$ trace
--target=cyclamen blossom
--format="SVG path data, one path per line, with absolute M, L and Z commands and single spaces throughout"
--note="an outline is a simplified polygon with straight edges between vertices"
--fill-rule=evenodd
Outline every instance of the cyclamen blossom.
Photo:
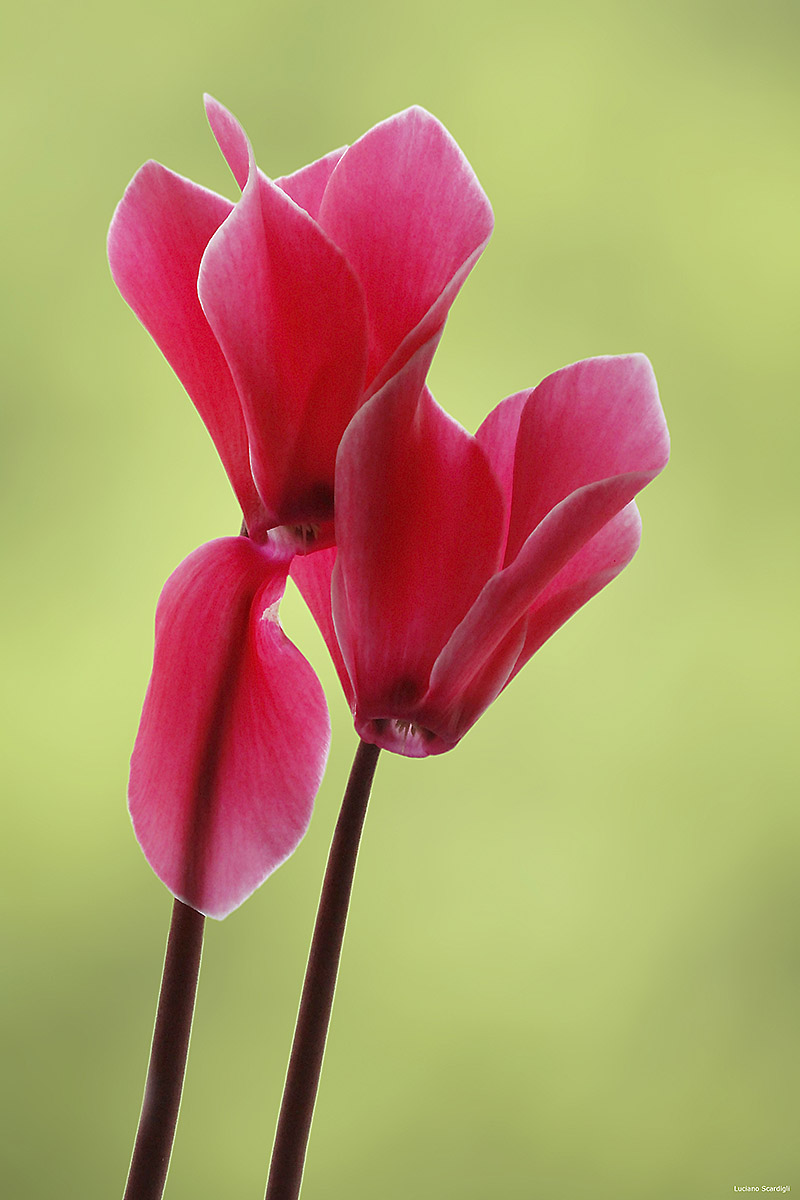
M 311 668 L 281 631 L 277 613 L 293 552 L 333 542 L 334 459 L 352 414 L 411 359 L 427 368 L 454 296 L 492 233 L 492 211 L 471 169 L 448 132 L 427 112 L 415 107 L 380 123 L 355 143 L 274 182 L 257 170 L 252 149 L 239 123 L 210 97 L 206 106 L 212 129 L 243 194 L 236 204 L 150 161 L 136 173 L 113 217 L 107 244 L 111 269 L 118 288 L 173 366 L 207 426 L 241 506 L 248 537 L 221 539 L 203 546 L 182 563 L 167 582 L 157 609 L 154 665 L 131 764 L 129 803 L 137 838 L 155 871 L 175 895 L 203 913 L 222 918 L 247 897 L 295 848 L 306 829 L 329 749 L 329 723 L 322 690 Z
M 321 626 L 363 740 L 413 757 L 437 754 L 452 748 L 548 637 L 629 563 L 639 544 L 640 521 L 633 497 L 665 467 L 669 451 L 668 435 L 650 363 L 641 355 L 584 360 L 555 373 L 534 388 L 506 399 L 491 413 L 473 437 L 442 410 L 424 386 L 421 365 L 413 361 L 356 415 L 341 444 L 336 477 L 337 548 L 294 561 L 292 573 Z
M 491 206 L 463 155 L 443 125 L 421 108 L 411 108 L 375 126 L 349 148 L 341 148 L 291 175 L 272 181 L 258 171 L 249 141 L 238 122 L 216 100 L 205 99 L 210 126 L 243 193 L 235 204 L 150 161 L 136 174 L 117 209 L 109 235 L 109 260 L 117 286 L 177 372 L 210 432 L 241 505 L 249 536 L 262 541 L 269 530 L 285 526 L 285 536 L 302 546 L 310 536 L 318 547 L 331 542 L 335 456 L 344 430 L 358 407 L 419 351 L 429 364 L 452 300 L 492 234 Z

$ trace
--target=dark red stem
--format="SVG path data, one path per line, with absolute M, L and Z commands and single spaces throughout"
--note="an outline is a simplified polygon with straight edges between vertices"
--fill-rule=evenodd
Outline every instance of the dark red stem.
M 161 1200 L 166 1180 L 179 1110 L 200 966 L 205 917 L 176 898 L 173 908 L 144 1096 L 124 1200 Z
M 376 746 L 360 741 L 351 771 L 330 850 L 308 962 L 272 1156 L 265 1200 L 295 1200 L 299 1196 L 308 1141 L 321 1070 L 359 845 L 379 750 Z

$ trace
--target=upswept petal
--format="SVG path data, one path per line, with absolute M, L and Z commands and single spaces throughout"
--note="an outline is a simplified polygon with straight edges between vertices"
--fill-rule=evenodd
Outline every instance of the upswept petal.
M 631 473 L 647 475 L 646 483 L 665 466 L 669 453 L 669 438 L 652 368 L 644 354 L 587 359 L 553 373 L 530 392 L 521 414 L 515 451 L 513 496 L 505 564 L 511 563 L 534 528 L 569 495 L 590 484 Z
M 489 239 L 493 223 L 491 207 L 466 158 L 445 128 L 425 110 L 414 106 L 376 125 L 345 151 L 329 180 L 319 212 L 319 224 L 340 247 L 363 285 L 369 318 L 370 342 L 367 382 L 373 392 L 441 328 L 456 292 Z
M 631 501 L 587 543 L 575 554 L 537 598 L 523 622 L 525 629 L 525 642 L 507 682 L 511 680 L 545 641 L 581 607 L 616 577 L 635 555 L 641 540 L 641 520 L 636 503 Z
M 221 104 L 214 97 L 204 93 L 204 104 L 207 118 L 213 134 L 224 157 L 240 189 L 244 189 L 247 182 L 250 166 L 250 150 L 248 140 L 238 120 Z
M 453 747 L 504 689 L 524 649 L 527 625 L 524 618 L 507 629 L 494 646 L 492 653 L 481 662 L 471 662 L 459 689 L 455 691 L 446 673 L 434 667 L 430 690 L 419 706 L 418 720 L 422 726 L 435 724 L 439 742 L 428 749 L 430 753 L 438 753 Z
M 337 552 L 335 546 L 305 555 L 298 554 L 292 560 L 290 574 L 309 609 L 321 633 L 331 656 L 349 705 L 353 709 L 354 699 L 352 686 L 336 635 L 332 614 L 331 585 L 332 575 Z
M 226 357 L 239 392 L 249 436 L 251 463 L 258 491 L 274 525 L 320 524 L 332 518 L 334 464 L 338 443 L 361 397 L 366 356 L 366 319 L 362 289 L 343 256 L 314 221 L 277 186 L 259 174 L 244 134 L 237 125 L 249 153 L 249 173 L 241 198 L 228 219 L 211 240 L 200 267 L 199 292 L 202 306 Z M 227 142 L 234 141 L 229 126 L 225 126 Z M 239 152 L 229 149 L 232 160 Z
M 529 537 L 515 559 L 489 580 L 443 650 L 432 671 L 430 693 L 426 701 L 448 708 L 469 689 L 480 672 L 491 669 L 491 661 L 502 649 L 506 637 L 572 557 L 629 503 L 635 494 L 651 480 L 651 473 L 641 472 L 616 477 L 579 489 L 550 512 Z
M 261 506 L 250 472 L 247 432 L 236 388 L 223 354 L 204 315 L 197 296 L 198 269 L 207 244 L 232 211 L 231 202 L 166 169 L 156 162 L 147 162 L 134 176 L 115 212 L 108 235 L 108 256 L 113 277 L 122 295 L 158 345 L 186 389 L 210 433 L 252 532 L 257 532 L 261 521 Z
M 282 632 L 276 610 L 284 587 L 289 562 L 277 561 L 247 538 L 225 538 L 203 545 L 181 564 L 166 583 L 157 609 L 154 665 L 131 762 L 129 804 L 136 835 L 154 871 L 178 898 L 210 916 L 222 918 L 244 901 L 295 848 L 305 832 L 325 764 L 329 740 L 329 722 L 324 696 L 312 668 Z
M 521 417 L 531 392 L 527 390 L 510 397 L 500 403 L 490 412 L 476 432 L 476 438 L 484 452 L 491 469 L 500 487 L 505 509 L 504 558 L 514 490 L 514 472 L 517 442 Z
M 338 557 L 333 572 L 333 613 L 339 642 L 358 702 L 360 721 L 404 717 L 424 695 L 435 659 L 480 592 L 485 580 L 499 568 L 504 514 L 499 490 L 477 441 L 438 406 L 425 388 L 420 393 L 413 363 L 390 383 L 355 416 L 342 442 L 337 463 L 336 497 Z
M 478 613 L 470 614 L 433 669 L 430 692 L 421 705 L 422 713 L 428 706 L 439 714 L 441 736 L 456 741 L 465 734 L 544 642 L 581 607 L 619 574 L 635 554 L 640 539 L 641 523 L 635 502 L 631 502 L 586 543 L 555 576 L 520 618 L 503 632 L 495 628 L 495 643 L 479 640 L 471 659 L 464 657 L 462 674 L 458 670 L 458 658 L 478 622 Z M 487 591 L 487 603 L 502 589 L 497 585 Z M 482 614 L 491 621 L 487 605 Z M 498 612 L 497 617 L 502 621 L 504 613 Z
M 313 218 L 317 219 L 327 185 L 333 171 L 348 147 L 344 146 L 330 152 L 323 157 L 287 176 L 279 177 L 273 181 Z
M 344 146 L 330 152 L 321 158 L 287 176 L 276 178 L 273 182 L 280 188 L 311 216 L 316 219 L 327 183 L 333 170 L 348 147 Z M 248 178 L 249 166 L 248 141 L 240 124 L 227 109 L 207 93 L 204 100 L 207 117 L 213 133 L 230 169 L 240 188 L 244 189 Z

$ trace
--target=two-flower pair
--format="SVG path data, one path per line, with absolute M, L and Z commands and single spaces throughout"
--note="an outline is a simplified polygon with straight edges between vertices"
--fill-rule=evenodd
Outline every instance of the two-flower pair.
M 669 447 L 650 365 L 641 356 L 587 360 L 500 404 L 473 437 L 444 413 L 425 388 L 425 377 L 452 300 L 491 235 L 492 211 L 466 160 L 441 125 L 421 109 L 410 109 L 292 176 L 271 183 L 257 169 L 245 134 L 224 108 L 209 100 L 208 118 L 243 194 L 236 205 L 151 162 L 135 176 L 112 223 L 108 249 L 115 281 L 183 381 L 211 434 L 242 508 L 249 538 L 225 538 L 200 548 L 170 577 L 158 606 L 154 668 L 132 762 L 130 803 L 137 835 L 151 865 L 177 896 L 219 918 L 236 906 L 296 847 L 307 825 L 327 752 L 329 729 L 324 697 L 312 670 L 279 629 L 277 609 L 290 568 L 328 643 L 363 739 L 412 756 L 439 753 L 455 744 L 545 639 L 628 562 L 638 546 L 639 523 L 632 497 L 664 466 Z

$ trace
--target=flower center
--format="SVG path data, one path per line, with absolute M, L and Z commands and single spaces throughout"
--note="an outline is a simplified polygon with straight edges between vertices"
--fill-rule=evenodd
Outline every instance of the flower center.
M 404 720 L 395 720 L 393 723 L 396 730 L 404 739 L 410 736 L 413 737 L 419 734 L 423 736 L 429 731 L 423 730 L 412 722 Z
M 408 717 L 377 717 L 362 721 L 356 714 L 356 729 L 364 741 L 377 745 L 391 752 L 409 757 L 421 758 L 442 753 L 455 744 L 429 728 Z
M 384 718 L 373 722 L 374 726 L 381 732 L 388 733 L 392 740 L 401 739 L 403 743 L 414 742 L 424 745 L 435 738 L 435 733 L 421 725 L 416 725 L 414 721 L 403 720 L 393 717 L 388 719 Z
M 292 532 L 302 546 L 304 550 L 315 542 L 319 536 L 320 529 L 319 525 L 312 523 L 296 524 L 292 528 Z

